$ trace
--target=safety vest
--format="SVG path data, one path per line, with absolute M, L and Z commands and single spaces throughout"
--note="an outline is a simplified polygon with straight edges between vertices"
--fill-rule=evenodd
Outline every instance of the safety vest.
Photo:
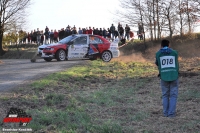
M 170 51 L 171 52 L 167 54 L 163 52 L 163 53 L 160 51 L 159 50 L 156 54 L 156 59 L 160 75 L 161 79 L 165 81 L 173 81 L 177 79 L 178 79 L 179 68 L 178 59 L 178 55 L 177 51 L 171 49 Z

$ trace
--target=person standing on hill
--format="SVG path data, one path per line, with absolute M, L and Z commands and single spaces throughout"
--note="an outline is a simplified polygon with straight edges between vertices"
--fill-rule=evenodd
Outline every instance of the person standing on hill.
M 54 42 L 58 42 L 58 33 L 55 28 L 54 33 Z
M 28 42 L 29 45 L 31 41 L 31 36 L 29 32 L 28 32 L 27 36 Z
M 93 28 L 93 35 L 97 35 L 97 32 L 94 26 Z
M 107 36 L 110 41 L 111 38 L 111 31 L 108 27 L 107 29 Z
M 99 35 L 99 30 L 100 29 L 96 28 L 94 35 Z
M 87 27 L 86 28 L 86 32 L 85 30 L 86 33 L 84 34 L 89 34 L 89 31 Z
M 65 38 L 65 31 L 63 27 L 62 30 L 61 28 L 59 35 L 60 33 L 59 40 L 63 40 L 61 39 Z
M 119 33 L 117 29 L 115 29 L 114 34 L 115 40 L 117 37 L 120 38 L 119 35 Z
M 161 48 L 156 54 L 156 60 L 155 64 L 158 66 L 159 74 L 159 75 L 161 79 L 162 100 L 163 108 L 163 115 L 166 117 L 175 117 L 176 113 L 176 108 L 178 93 L 178 85 L 179 83 L 178 78 L 179 70 L 178 55 L 177 51 L 173 50 L 174 49 L 169 48 L 169 43 L 171 43 L 167 40 L 162 40 L 161 43 Z
M 124 29 L 121 24 L 119 28 L 120 39 L 122 39 L 124 35 Z
M 78 33 L 76 29 L 76 27 L 74 27 L 72 31 L 72 34 L 77 34 Z
M 44 36 L 45 36 L 45 44 L 48 44 L 49 42 L 49 38 L 50 34 L 49 29 L 46 25 Z
M 114 38 L 115 34 L 114 36 L 115 29 L 116 30 L 114 25 L 112 24 L 110 28 L 111 33 L 112 37 L 113 40 Z
M 94 31 L 90 28 L 92 27 L 89 27 L 88 34 L 92 34 L 93 32 Z
M 53 43 L 54 41 L 54 34 L 53 30 L 51 30 L 50 35 L 50 43 Z
M 40 44 L 42 44 L 43 46 L 44 38 L 43 29 L 41 32 Z
M 78 34 L 83 34 L 83 30 L 79 27 Z
M 129 28 L 128 24 L 126 24 L 125 31 L 125 39 L 127 36 L 127 40 L 129 40 L 130 36 L 130 26 Z
M 65 37 L 67 37 L 71 35 L 72 33 L 72 32 L 68 26 L 65 32 Z
M 37 28 L 37 33 L 36 31 L 37 35 L 37 45 L 40 45 L 41 39 L 41 31 L 40 33 L 39 28 Z
M 107 32 L 105 28 L 103 28 L 103 29 L 102 35 L 105 39 L 107 35 Z
M 33 42 L 36 43 L 37 43 L 37 32 L 34 28 L 33 37 Z
M 91 30 L 93 30 L 92 34 L 94 35 L 95 29 L 95 27 L 93 27 L 93 29 Z
M 101 36 L 103 36 L 103 32 L 102 28 L 100 28 L 99 33 L 98 35 Z

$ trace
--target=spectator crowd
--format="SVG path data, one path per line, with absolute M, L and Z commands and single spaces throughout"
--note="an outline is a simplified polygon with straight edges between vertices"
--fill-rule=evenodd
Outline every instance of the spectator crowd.
M 90 34 L 97 35 L 101 36 L 110 40 L 112 40 L 116 38 L 123 39 L 125 40 L 126 39 L 128 40 L 134 36 L 134 34 L 130 29 L 129 25 L 127 23 L 125 27 L 123 27 L 119 22 L 117 27 L 114 26 L 114 24 L 111 24 L 110 28 L 94 28 L 96 27 L 83 28 L 79 27 L 78 30 L 75 25 L 72 27 L 68 25 L 65 29 L 63 28 L 57 31 L 56 29 L 54 30 L 52 29 L 50 30 L 47 25 L 44 31 L 37 28 L 37 30 L 34 29 L 33 31 L 27 33 L 24 31 L 19 31 L 19 35 L 20 34 L 24 36 L 18 41 L 21 43 L 34 43 L 38 45 L 52 43 L 57 42 L 62 39 L 73 34 Z

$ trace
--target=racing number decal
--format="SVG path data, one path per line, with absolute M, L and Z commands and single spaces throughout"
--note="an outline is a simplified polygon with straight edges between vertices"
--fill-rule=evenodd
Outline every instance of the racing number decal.
M 175 69 L 175 57 L 173 56 L 162 56 L 164 57 L 160 57 L 161 68 L 163 68 L 174 67 Z

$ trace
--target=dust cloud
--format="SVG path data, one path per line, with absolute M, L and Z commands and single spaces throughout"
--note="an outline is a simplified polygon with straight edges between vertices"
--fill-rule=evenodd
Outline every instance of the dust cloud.
M 142 53 L 134 53 L 130 55 L 124 55 L 124 53 L 122 52 L 120 52 L 120 56 L 117 58 L 113 58 L 112 61 L 117 61 L 126 62 L 124 63 L 129 62 L 133 62 L 131 61 L 138 62 L 146 62 L 147 61 L 142 55 Z

